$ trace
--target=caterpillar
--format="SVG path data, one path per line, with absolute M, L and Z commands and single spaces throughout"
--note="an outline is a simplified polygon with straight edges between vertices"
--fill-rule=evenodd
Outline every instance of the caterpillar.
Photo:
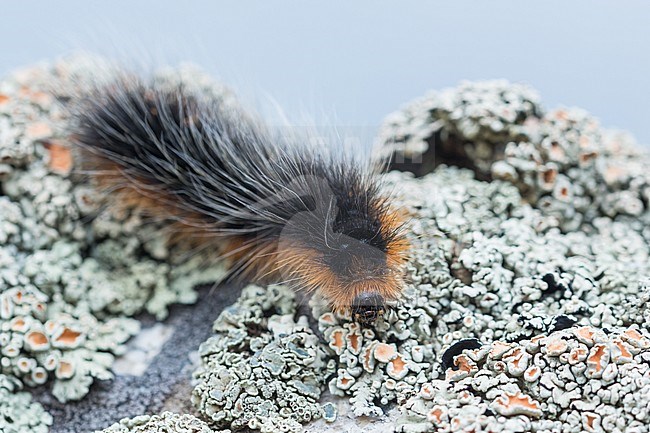
M 114 206 L 137 206 L 152 220 L 163 222 L 170 231 L 174 248 L 200 247 L 214 252 L 215 256 L 228 264 L 231 276 L 245 280 L 283 282 L 299 290 L 319 291 L 335 312 L 348 313 L 359 323 L 372 323 L 385 313 L 387 301 L 399 299 L 403 283 L 402 268 L 408 255 L 409 243 L 404 232 L 404 216 L 391 205 L 391 198 L 383 192 L 375 164 L 303 143 L 292 134 L 275 134 L 246 112 L 184 84 L 169 86 L 125 73 L 111 82 L 96 86 L 76 103 L 70 135 L 84 171 L 89 173 L 99 187 L 108 191 Z

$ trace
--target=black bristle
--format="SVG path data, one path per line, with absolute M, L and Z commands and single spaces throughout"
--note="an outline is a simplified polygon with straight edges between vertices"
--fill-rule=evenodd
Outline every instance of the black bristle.
M 331 216 L 335 231 L 361 240 L 379 248 L 385 247 L 387 233 L 381 233 L 378 212 L 379 192 L 367 169 L 350 160 L 312 153 L 314 149 L 280 142 L 248 117 L 224 107 L 220 101 L 204 98 L 181 86 L 171 89 L 157 89 L 138 82 L 108 86 L 98 95 L 93 95 L 77 118 L 78 128 L 75 132 L 77 142 L 97 156 L 116 163 L 145 188 L 161 188 L 190 209 L 204 217 L 206 224 L 219 223 L 215 231 L 241 233 L 251 236 L 274 234 L 278 236 L 288 220 L 298 213 L 310 210 L 323 213 L 324 219 Z M 323 234 L 325 227 L 315 227 L 310 236 Z
M 371 165 L 346 156 L 338 156 L 287 137 L 271 133 L 251 116 L 217 98 L 203 96 L 184 84 L 173 87 L 147 83 L 129 76 L 116 79 L 114 83 L 97 89 L 79 102 L 72 136 L 82 150 L 88 171 L 105 169 L 112 164 L 123 178 L 126 185 L 155 200 L 169 212 L 169 219 L 201 230 L 201 234 L 218 238 L 236 237 L 250 243 L 288 241 L 293 246 L 310 250 L 346 284 L 357 281 L 358 257 L 371 272 L 384 273 L 389 244 L 402 236 L 398 230 L 385 224 L 389 209 Z M 110 185 L 116 190 L 121 185 Z

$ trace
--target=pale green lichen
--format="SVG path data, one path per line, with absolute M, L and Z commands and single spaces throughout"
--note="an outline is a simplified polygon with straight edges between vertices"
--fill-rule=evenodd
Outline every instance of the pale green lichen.
M 56 299 L 52 299 L 31 284 L 14 285 L 10 288 L 4 287 L 0 295 L 0 372 L 20 379 L 26 384 L 32 386 L 42 385 L 50 379 L 54 381 L 53 394 L 61 401 L 79 399 L 86 394 L 93 379 L 108 379 L 112 377 L 110 370 L 114 354 L 119 353 L 122 344 L 140 328 L 138 322 L 130 319 L 116 318 L 101 321 L 88 312 Z M 0 286 L 7 283 L 6 272 Z M 18 273 L 15 278 L 24 278 L 24 274 Z
M 647 362 L 650 354 L 650 340 L 633 327 L 607 334 L 598 328 L 586 326 L 560 331 L 513 343 L 495 342 L 456 356 L 453 368 L 448 369 L 445 380 L 435 380 L 422 386 L 417 394 L 409 399 L 402 407 L 403 416 L 396 431 L 407 433 L 437 431 L 545 432 L 552 431 L 647 431 L 650 415 L 647 408 L 650 403 L 650 368 Z
M 356 414 L 381 414 L 380 407 L 391 402 L 400 402 L 428 380 L 441 378 L 440 358 L 446 347 L 462 338 L 477 338 L 487 342 L 495 340 L 515 341 L 548 332 L 557 317 L 571 317 L 580 324 L 613 328 L 626 326 L 639 321 L 637 312 L 633 318 L 625 311 L 640 287 L 643 276 L 650 274 L 649 245 L 638 232 L 623 223 L 600 218 L 589 234 L 582 232 L 561 233 L 557 227 L 557 220 L 521 203 L 518 192 L 510 185 L 500 182 L 485 183 L 473 180 L 468 173 L 442 167 L 434 174 L 421 179 L 408 180 L 405 176 L 391 175 L 403 191 L 400 200 L 415 216 L 411 226 L 413 234 L 421 237 L 414 240 L 415 249 L 409 265 L 408 286 L 403 302 L 372 329 L 356 330 L 349 320 L 317 308 L 314 313 L 320 316 L 319 326 L 337 361 L 337 376 L 330 381 L 330 388 L 336 394 L 349 396 Z M 404 377 L 396 376 L 390 362 L 396 358 L 408 370 Z M 391 354 L 378 361 L 376 349 L 378 345 Z M 349 336 L 354 329 L 356 347 L 351 351 Z
M 25 392 L 19 392 L 21 386 L 20 382 L 10 376 L 0 374 L 0 432 L 7 433 L 47 433 L 52 422 L 52 417 L 44 410 L 40 404 L 32 402 L 31 395 Z
M 144 415 L 128 419 L 124 419 L 117 423 L 97 433 L 230 433 L 230 430 L 218 431 L 214 431 L 204 422 L 189 414 L 182 415 L 169 412 L 164 412 L 159 415 Z
M 526 85 L 509 83 L 505 80 L 475 82 L 463 81 L 458 87 L 430 93 L 409 103 L 398 111 L 387 116 L 379 131 L 378 138 L 383 156 L 390 156 L 399 168 L 401 163 L 411 163 L 408 169 L 414 169 L 423 174 L 443 163 L 474 167 L 481 175 L 489 175 L 491 164 L 502 157 L 506 144 L 512 141 L 520 141 L 528 136 L 525 124 L 538 118 L 543 113 L 537 92 Z
M 332 408 L 328 405 L 325 410 L 318 402 L 329 368 L 325 353 L 318 338 L 309 327 L 305 316 L 296 317 L 295 294 L 288 288 L 281 286 L 270 286 L 266 288 L 247 286 L 243 291 L 239 300 L 220 314 L 213 327 L 216 334 L 200 346 L 201 368 L 194 374 L 197 382 L 191 401 L 211 425 L 239 430 L 247 428 L 264 432 L 298 432 L 302 430 L 301 424 L 325 416 L 333 419 Z

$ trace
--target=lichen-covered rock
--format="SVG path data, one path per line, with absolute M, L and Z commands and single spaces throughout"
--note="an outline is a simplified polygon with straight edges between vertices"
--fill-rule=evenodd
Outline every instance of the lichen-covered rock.
M 266 288 L 249 286 L 244 288 L 240 299 L 222 312 L 215 322 L 213 328 L 216 334 L 200 346 L 201 368 L 194 373 L 197 383 L 192 396 L 192 403 L 212 425 L 219 427 L 229 427 L 235 430 L 247 429 L 259 430 L 265 433 L 284 432 L 298 432 L 302 430 L 301 424 L 325 416 L 325 409 L 318 403 L 324 382 L 330 369 L 325 353 L 318 338 L 309 327 L 306 316 L 296 317 L 295 293 L 283 286 L 270 286 Z
M 584 326 L 541 335 L 514 343 L 495 341 L 480 348 L 465 351 L 454 358 L 454 365 L 446 371 L 446 380 L 436 380 L 426 384 L 402 406 L 404 417 L 400 421 L 399 432 L 446 431 L 462 432 L 477 431 L 532 432 L 569 431 L 646 432 L 650 423 L 650 337 L 633 327 L 608 334 L 596 327 Z
M 480 82 L 462 82 L 458 87 L 430 93 L 412 102 L 386 118 L 379 132 L 378 141 L 381 145 L 381 156 L 390 157 L 395 168 L 406 168 L 419 174 L 425 174 L 441 163 L 474 168 L 481 176 L 489 175 L 492 162 L 502 158 L 507 143 L 524 139 L 528 136 L 524 124 L 541 116 L 542 110 L 537 93 L 529 87 L 519 84 L 511 84 L 504 80 Z
M 85 395 L 94 378 L 107 379 L 112 377 L 110 369 L 114 354 L 120 352 L 120 345 L 139 329 L 139 322 L 125 318 L 116 318 L 100 321 L 87 311 L 72 308 L 64 302 L 53 300 L 32 285 L 27 284 L 3 290 L 0 295 L 0 372 L 20 379 L 26 384 L 32 386 L 42 385 L 50 379 L 54 380 L 53 393 L 60 401 L 79 399 Z
M 20 382 L 10 376 L 0 374 L 0 431 L 4 433 L 47 433 L 52 422 L 52 417 L 44 410 L 40 404 L 32 402 L 31 395 L 28 393 L 19 391 L 21 386 Z
M 583 223 L 592 224 L 595 219 L 603 215 L 617 220 L 628 219 L 647 224 L 650 183 L 646 168 L 650 162 L 650 155 L 639 147 L 630 135 L 622 132 L 603 129 L 596 119 L 583 110 L 575 108 L 560 108 L 546 112 L 541 109 L 535 92 L 527 87 L 502 81 L 462 83 L 459 87 L 432 94 L 411 103 L 401 110 L 386 117 L 378 138 L 384 156 L 391 156 L 397 167 L 407 169 L 421 175 L 431 172 L 435 166 L 443 163 L 472 168 L 479 178 L 502 179 L 517 186 L 525 200 L 545 213 L 558 219 L 559 226 L 564 232 L 579 229 Z
M 164 412 L 159 415 L 144 415 L 129 419 L 124 419 L 117 423 L 97 433 L 231 433 L 227 430 L 218 432 L 213 430 L 204 422 L 189 414 L 182 415 L 169 412 Z
M 558 109 L 548 113 L 538 121 L 527 125 L 528 139 L 524 141 L 513 141 L 507 145 L 504 158 L 492 166 L 492 173 L 495 178 L 501 178 L 513 183 L 519 188 L 526 200 L 549 215 L 553 215 L 559 219 L 562 229 L 566 231 L 578 229 L 583 223 L 592 224 L 595 219 L 603 215 L 615 219 L 640 218 L 647 210 L 649 183 L 646 167 L 650 161 L 650 157 L 638 147 L 630 136 L 619 132 L 603 130 L 595 119 L 583 110 L 575 109 Z

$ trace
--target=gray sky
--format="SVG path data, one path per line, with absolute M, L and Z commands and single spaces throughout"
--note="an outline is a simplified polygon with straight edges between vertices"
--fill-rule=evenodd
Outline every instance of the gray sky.
M 50 59 L 80 48 L 111 56 L 115 52 L 135 58 L 155 59 L 159 63 L 187 60 L 197 63 L 232 86 L 253 106 L 275 100 L 292 120 L 308 116 L 319 124 L 377 126 L 385 115 L 430 89 L 452 86 L 462 79 L 504 78 L 529 83 L 538 89 L 548 109 L 559 104 L 587 108 L 606 126 L 630 130 L 641 142 L 650 144 L 650 54 L 650 1 L 554 0 L 534 3 L 517 0 L 475 1 L 389 1 L 375 0 L 341 1 L 173 1 L 169 0 L 53 1 L 14 0 L 3 2 L 0 12 L 0 73 L 44 59 Z

